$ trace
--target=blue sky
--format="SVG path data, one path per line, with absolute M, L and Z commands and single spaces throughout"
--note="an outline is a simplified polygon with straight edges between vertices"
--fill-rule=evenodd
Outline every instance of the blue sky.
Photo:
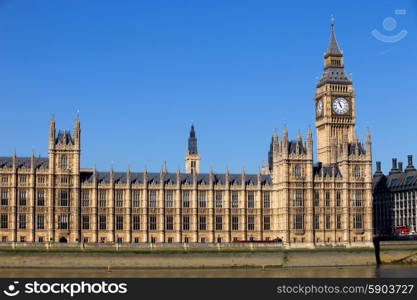
M 335 14 L 336 37 L 345 55 L 346 71 L 351 73 L 357 97 L 357 132 L 362 141 L 367 127 L 372 130 L 374 160 L 382 160 L 384 170 L 389 169 L 391 156 L 405 162 L 407 154 L 417 154 L 417 132 L 415 123 L 417 108 L 417 1 L 228 1 L 0 1 L 0 73 L 1 125 L 0 156 L 10 156 L 15 149 L 19 156 L 29 156 L 33 149 L 37 155 L 46 156 L 48 127 L 51 114 L 55 114 L 57 128 L 72 129 L 76 111 L 80 110 L 82 133 L 82 166 L 107 170 L 113 165 L 116 170 L 124 170 L 129 166 L 137 172 L 145 168 L 157 172 L 166 160 L 170 172 L 180 167 L 183 171 L 187 138 L 191 122 L 195 124 L 202 161 L 202 171 L 224 172 L 227 166 L 232 172 L 240 172 L 243 167 L 249 172 L 255 172 L 266 159 L 271 135 L 275 127 L 280 132 L 286 123 L 291 138 L 295 138 L 299 130 L 304 137 L 310 124 L 314 128 L 314 98 L 315 85 L 322 71 L 323 56 L 329 37 L 330 15 Z M 383 43 L 370 34 L 375 29 L 389 37 L 407 29 L 408 35 L 397 43 Z M 381 23 L 388 17 L 395 18 L 397 27 L 388 32 Z M 395 15 L 395 9 L 406 9 L 406 15 Z

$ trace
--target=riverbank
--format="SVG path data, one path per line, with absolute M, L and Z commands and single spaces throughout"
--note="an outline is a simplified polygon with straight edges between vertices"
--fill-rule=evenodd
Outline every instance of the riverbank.
M 99 247 L 87 246 L 78 244 L 70 245 L 54 245 L 50 247 L 35 245 L 0 245 L 0 268 L 70 268 L 133 269 L 179 269 L 226 268 L 278 268 L 301 267 L 352 266 L 377 265 L 376 253 L 379 254 L 380 264 L 417 264 L 417 242 L 412 242 L 381 242 L 378 253 L 372 248 L 327 248 L 305 249 L 287 249 L 277 244 L 224 244 L 156 245 L 145 244 L 133 247 L 126 246 L 122 247 L 104 245 Z
M 211 268 L 199 269 L 195 268 L 191 269 L 133 269 L 131 268 L 127 269 L 115 268 L 117 269 L 97 268 L 73 268 L 69 269 L 63 268 L 3 268 L 0 273 L 0 277 L 5 278 L 113 278 L 396 278 L 417 278 L 417 265 L 391 265 L 373 266 L 314 267 L 304 268 L 305 267 L 282 268 Z
M 382 264 L 417 264 L 417 241 L 382 241 L 380 243 L 379 256 Z
M 365 265 L 371 265 L 375 264 L 374 250 L 365 249 L 328 249 L 310 250 L 306 249 L 288 250 L 276 250 L 248 251 L 242 249 L 238 251 L 230 250 L 226 252 L 201 251 L 196 252 L 161 251 L 154 253 L 141 251 L 137 252 L 64 252 L 50 251 L 52 252 L 23 250 L 7 251 L 0 251 L 0 268 L 7 268 L 19 267 L 26 268 L 52 268 L 56 267 L 69 268 L 138 268 L 147 269 L 170 268 L 276 268 L 289 267 Z

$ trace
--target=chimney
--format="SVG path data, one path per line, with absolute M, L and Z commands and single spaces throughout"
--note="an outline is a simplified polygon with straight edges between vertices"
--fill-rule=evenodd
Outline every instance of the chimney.
M 399 171 L 397 165 L 397 160 L 398 159 L 394 158 L 392 160 L 392 168 L 389 174 L 399 173 Z
M 376 163 L 376 170 L 374 174 L 374 176 L 379 176 L 383 175 L 382 171 L 381 170 L 381 163 L 382 162 L 378 161 Z
M 398 168 L 401 173 L 403 170 L 403 163 L 401 162 L 398 163 Z
M 405 170 L 405 172 L 416 171 L 415 167 L 413 165 L 413 157 L 412 155 L 408 155 L 408 164 Z

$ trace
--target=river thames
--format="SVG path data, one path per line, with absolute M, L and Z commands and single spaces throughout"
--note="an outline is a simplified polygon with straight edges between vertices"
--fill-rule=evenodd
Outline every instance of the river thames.
M 417 265 L 384 265 L 380 266 L 365 266 L 331 267 L 304 267 L 259 269 L 261 268 L 226 268 L 204 269 L 104 269 L 91 269 L 47 268 L 0 268 L 0 277 L 7 278 L 71 278 L 92 278 L 96 277 L 105 278 L 122 278 L 126 277 L 135 278 L 327 278 L 331 277 L 336 278 L 356 278 L 360 277 L 367 278 L 417 278 Z

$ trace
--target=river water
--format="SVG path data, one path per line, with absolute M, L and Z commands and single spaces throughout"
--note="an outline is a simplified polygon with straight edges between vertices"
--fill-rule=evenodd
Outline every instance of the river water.
M 234 269 L 162 269 L 86 269 L 48 268 L 6 268 L 0 269 L 0 277 L 7 278 L 16 278 L 29 277 L 36 278 L 40 277 L 47 278 L 89 278 L 93 277 L 110 278 L 121 278 L 125 277 L 142 278 L 188 278 L 192 277 L 197 278 L 275 278 L 296 278 L 307 277 L 311 278 L 342 277 L 350 277 L 355 278 L 359 277 L 378 278 L 417 278 L 417 265 L 383 265 L 381 266 L 359 266 L 337 267 L 308 267 L 259 269 L 253 268 L 242 269 L 238 268 Z

